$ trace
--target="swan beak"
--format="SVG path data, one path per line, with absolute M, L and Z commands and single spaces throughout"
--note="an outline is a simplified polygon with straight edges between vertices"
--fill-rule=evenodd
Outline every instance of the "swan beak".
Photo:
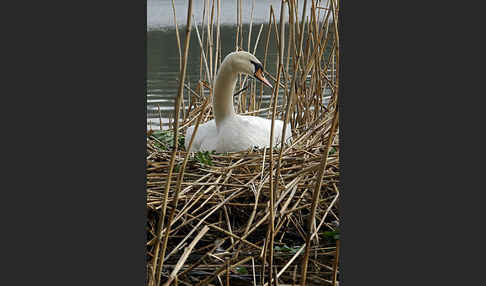
M 260 68 L 258 68 L 254 75 L 255 77 L 261 81 L 266 85 L 271 88 L 273 88 L 273 87 L 268 80 L 264 77 L 263 70 Z

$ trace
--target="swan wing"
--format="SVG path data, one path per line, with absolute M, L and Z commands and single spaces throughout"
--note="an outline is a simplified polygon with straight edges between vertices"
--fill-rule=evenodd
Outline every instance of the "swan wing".
M 272 121 L 264 118 L 251 116 L 240 116 L 240 120 L 243 124 L 248 126 L 249 130 L 253 130 L 250 135 L 252 137 L 260 142 L 265 142 L 268 147 L 270 143 L 271 125 Z M 282 134 L 283 120 L 275 120 L 274 133 L 274 138 L 273 142 L 276 144 L 281 142 Z M 291 130 L 290 123 L 288 123 L 284 138 L 286 140 L 291 137 Z
M 251 116 L 236 116 L 235 120 L 228 121 L 220 131 L 218 144 L 219 148 L 223 152 L 229 152 L 245 150 L 253 147 L 257 147 L 261 148 L 270 146 L 271 120 L 259 117 Z M 275 120 L 274 133 L 274 141 L 273 139 L 274 146 L 281 143 L 283 121 L 279 120 Z M 286 140 L 291 137 L 290 125 L 288 125 L 284 139 Z
M 203 151 L 212 150 L 210 149 L 206 149 L 207 147 L 211 147 L 211 142 L 216 138 L 217 132 L 216 126 L 214 120 L 211 120 L 206 123 L 200 124 L 197 132 L 195 136 L 194 141 L 191 147 L 191 152 Z M 185 141 L 185 149 L 188 150 L 189 144 L 194 131 L 195 126 L 191 126 L 186 130 Z
M 218 133 L 214 119 L 200 125 L 191 148 L 190 152 L 207 151 L 215 151 L 219 153 L 230 152 L 236 152 L 249 149 L 255 147 L 261 148 L 270 146 L 271 120 L 259 117 L 251 116 L 240 116 L 238 115 L 233 118 L 222 123 L 219 133 Z M 283 121 L 279 120 L 275 120 L 274 133 L 274 138 L 273 140 L 274 146 L 280 145 L 282 136 L 282 131 Z M 185 147 L 188 151 L 188 146 L 194 131 L 194 126 L 187 128 L 185 139 Z M 291 136 L 291 128 L 289 123 L 283 140 L 288 143 Z

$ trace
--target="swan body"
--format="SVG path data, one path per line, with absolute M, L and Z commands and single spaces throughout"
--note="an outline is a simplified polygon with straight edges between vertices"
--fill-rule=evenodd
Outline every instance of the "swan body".
M 263 77 L 263 70 L 260 61 L 254 56 L 248 52 L 240 51 L 228 54 L 222 63 L 217 75 L 214 86 L 213 111 L 215 119 L 199 125 L 198 130 L 195 136 L 190 152 L 205 151 L 215 151 L 219 153 L 243 151 L 255 147 L 270 147 L 271 125 L 272 121 L 267 119 L 255 116 L 245 116 L 239 115 L 234 112 L 233 101 L 233 94 L 239 72 L 252 75 L 271 87 L 270 83 Z M 291 128 L 289 123 L 287 126 L 286 131 L 284 136 L 282 136 L 282 130 L 284 122 L 280 120 L 275 120 L 273 142 L 274 146 L 279 145 L 283 137 L 286 143 L 291 137 Z M 187 151 L 190 140 L 194 131 L 194 126 L 187 128 L 185 139 L 185 147 Z

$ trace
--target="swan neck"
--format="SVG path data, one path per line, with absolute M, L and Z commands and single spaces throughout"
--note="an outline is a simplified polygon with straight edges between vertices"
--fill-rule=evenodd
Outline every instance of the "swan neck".
M 219 70 L 214 84 L 213 110 L 216 124 L 218 127 L 222 121 L 228 118 L 233 116 L 235 113 L 233 105 L 233 95 L 234 89 L 236 85 L 238 73 L 233 70 L 231 66 L 231 61 L 224 61 Z

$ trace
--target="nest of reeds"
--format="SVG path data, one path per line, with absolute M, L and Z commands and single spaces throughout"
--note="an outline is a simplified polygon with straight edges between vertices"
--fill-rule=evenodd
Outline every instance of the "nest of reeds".
M 182 118 L 173 122 L 166 130 L 148 131 L 147 142 L 147 268 L 149 285 L 294 285 L 338 285 L 339 217 L 339 188 L 338 79 L 335 69 L 339 62 L 336 26 L 329 16 L 337 17 L 334 1 L 329 1 L 327 9 L 321 14 L 316 3 L 312 1 L 311 18 L 301 26 L 291 15 L 289 22 L 288 48 L 296 60 L 288 61 L 286 66 L 281 42 L 277 75 L 272 77 L 276 82 L 270 106 L 261 108 L 261 95 L 252 87 L 238 95 L 237 108 L 241 113 L 265 116 L 290 122 L 292 127 L 292 140 L 275 147 L 220 154 L 212 152 L 187 153 L 184 149 L 184 134 L 187 127 L 200 124 L 212 119 L 211 103 L 211 79 L 215 73 L 207 71 L 195 89 L 181 84 L 173 118 Z M 275 22 L 270 21 L 266 39 L 273 33 L 283 36 L 283 23 L 278 30 Z M 182 106 L 182 92 L 185 88 L 191 97 L 190 104 Z M 282 2 L 282 6 L 288 5 L 289 14 L 296 15 L 291 1 Z M 185 49 L 192 20 L 188 18 Z M 184 82 L 184 68 L 181 68 L 181 82 Z M 309 28 L 304 42 L 305 24 Z M 300 41 L 302 49 L 291 43 Z M 202 54 L 206 50 L 200 40 Z M 246 78 L 239 85 L 245 86 Z M 283 93 L 279 98 L 279 88 Z

